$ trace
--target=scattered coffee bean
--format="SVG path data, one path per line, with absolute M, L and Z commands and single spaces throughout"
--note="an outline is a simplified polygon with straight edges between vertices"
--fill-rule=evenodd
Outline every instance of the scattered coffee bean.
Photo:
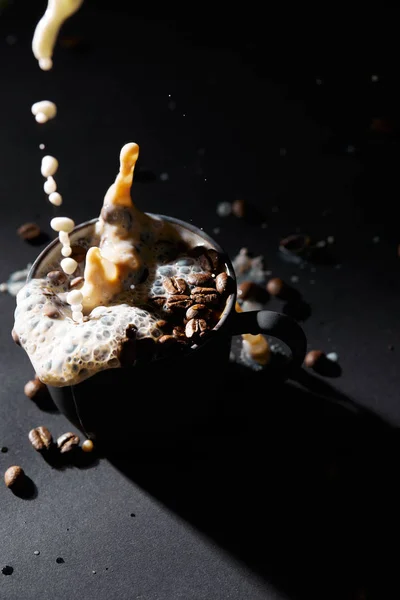
M 40 451 L 47 450 L 51 447 L 53 439 L 51 434 L 48 429 L 44 426 L 40 426 L 33 429 L 29 432 L 28 436 L 31 443 L 35 450 Z
M 187 287 L 186 282 L 184 279 L 176 277 L 168 278 L 170 277 L 165 277 L 163 283 L 164 288 L 168 293 L 173 295 L 180 294 L 185 294 Z
M 185 328 L 185 334 L 188 339 L 199 336 L 202 332 L 206 331 L 208 327 L 206 321 L 202 319 L 198 319 L 192 318 L 194 319 L 189 320 Z
M 36 550 L 32 553 L 36 556 L 40 555 L 40 551 Z
M 74 280 L 73 278 L 69 284 L 69 288 L 72 289 L 76 289 L 82 285 L 83 285 L 84 281 L 84 278 L 82 277 L 75 277 Z
M 195 304 L 189 308 L 186 313 L 186 319 L 190 320 L 196 318 L 201 318 L 207 320 L 211 314 L 211 313 L 210 309 L 205 306 L 207 305 L 201 304 Z
M 84 261 L 87 253 L 87 250 L 81 246 L 77 245 L 72 245 L 71 248 L 71 253 L 70 257 L 74 259 L 76 262 L 80 263 Z
M 94 444 L 92 440 L 88 439 L 84 441 L 82 445 L 82 450 L 85 452 L 89 453 L 93 451 L 94 449 Z
M 11 333 L 12 338 L 15 343 L 19 346 L 21 345 L 20 342 L 19 337 L 15 330 L 13 329 Z
M 232 213 L 238 218 L 242 218 L 244 217 L 246 213 L 246 209 L 245 202 L 243 199 L 237 199 L 239 200 L 235 200 L 232 204 Z
M 58 286 L 62 285 L 66 280 L 66 276 L 62 271 L 54 270 L 48 273 L 47 274 L 47 278 L 53 285 Z
M 14 571 L 13 567 L 7 565 L 3 567 L 2 570 L 1 569 L 3 575 L 7 576 L 12 575 L 13 571 Z
M 244 281 L 238 285 L 238 298 L 242 300 L 245 300 L 250 298 L 254 296 L 254 291 L 257 284 L 255 282 L 246 280 L 247 281 Z
M 65 560 L 61 557 L 57 557 L 56 559 L 56 563 L 59 564 L 64 564 L 65 562 Z
M 268 292 L 273 296 L 281 297 L 285 292 L 286 290 L 286 285 L 282 279 L 278 278 L 271 278 L 273 279 L 269 280 L 266 287 Z
M 6 453 L 8 452 L 8 448 L 4 446 L 2 448 L 1 446 L 1 451 L 2 453 Z
M 44 383 L 40 381 L 39 377 L 35 377 L 35 379 L 29 381 L 25 384 L 24 388 L 24 392 L 26 396 L 32 399 L 45 389 L 46 387 Z
M 25 223 L 18 228 L 17 232 L 20 238 L 24 240 L 29 241 L 34 239 L 38 237 L 41 233 L 40 227 L 35 223 Z
M 174 295 L 169 297 L 166 301 L 165 305 L 168 310 L 172 310 L 187 309 L 194 302 L 189 296 L 185 295 Z
M 7 487 L 11 489 L 18 489 L 22 487 L 25 478 L 25 474 L 23 470 L 20 466 L 12 466 L 7 469 L 4 476 L 4 480 Z
M 60 453 L 64 453 L 69 452 L 75 449 L 79 443 L 80 439 L 76 434 L 71 432 L 68 432 L 61 435 L 57 440 L 57 446 L 59 449 Z
M 304 361 L 304 365 L 307 367 L 312 368 L 316 366 L 318 362 L 322 360 L 325 356 L 324 352 L 319 350 L 312 350 L 306 354 Z
M 45 316 L 51 319 L 57 319 L 60 317 L 60 313 L 58 309 L 50 302 L 47 302 L 44 306 L 42 312 L 43 316 Z
M 187 280 L 190 285 L 200 286 L 204 286 L 211 283 L 212 282 L 212 278 L 210 273 L 192 273 L 188 276 Z

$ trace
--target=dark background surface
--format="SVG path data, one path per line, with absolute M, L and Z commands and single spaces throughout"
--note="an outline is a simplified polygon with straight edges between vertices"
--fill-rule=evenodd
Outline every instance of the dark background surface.
M 50 235 L 49 218 L 58 211 L 46 202 L 40 170 L 40 142 L 59 159 L 58 186 L 64 197 L 63 212 L 79 223 L 98 214 L 105 191 L 116 176 L 120 146 L 131 140 L 140 144 L 140 169 L 132 195 L 142 210 L 168 214 L 196 224 L 215 237 L 232 257 L 243 247 L 264 256 L 268 269 L 287 280 L 297 274 L 297 287 L 311 307 L 311 316 L 302 323 L 311 347 L 339 353 L 340 377 L 329 379 L 304 371 L 293 381 L 272 387 L 265 376 L 234 367 L 219 385 L 202 374 L 204 394 L 218 394 L 229 408 L 220 434 L 172 452 L 137 453 L 123 457 L 108 455 L 87 465 L 52 468 L 30 446 L 26 433 L 33 427 L 46 424 L 56 436 L 71 428 L 66 419 L 47 406 L 41 407 L 24 396 L 23 385 L 33 374 L 28 358 L 10 339 L 15 298 L 1 294 L 0 445 L 9 449 L 0 455 L 1 470 L 19 463 L 34 482 L 36 491 L 30 500 L 16 497 L 3 485 L 0 489 L 1 533 L 0 566 L 13 566 L 13 575 L 0 575 L 0 599 L 77 597 L 159 599 L 398 598 L 398 496 L 400 401 L 399 397 L 400 299 L 397 207 L 399 195 L 398 45 L 391 14 L 383 10 L 351 16 L 346 12 L 309 13 L 285 10 L 264 16 L 250 3 L 239 12 L 210 5 L 124 8 L 123 3 L 88 2 L 63 28 L 62 36 L 83 39 L 73 50 L 58 43 L 51 73 L 40 72 L 30 48 L 33 31 L 45 3 L 16 1 L 0 15 L 0 282 L 35 258 L 39 249 L 22 242 L 14 232 L 21 223 L 34 220 Z M 334 235 L 333 264 L 299 267 L 283 262 L 277 253 L 280 238 L 298 230 L 322 240 Z M 257 215 L 255 220 L 218 217 L 217 203 L 243 198 Z M 59 106 L 56 119 L 40 127 L 29 112 L 33 102 L 49 98 Z M 144 171 L 154 173 L 154 180 L 145 182 Z M 270 301 L 271 309 L 282 310 L 279 301 Z M 189 401 L 192 384 L 183 380 Z

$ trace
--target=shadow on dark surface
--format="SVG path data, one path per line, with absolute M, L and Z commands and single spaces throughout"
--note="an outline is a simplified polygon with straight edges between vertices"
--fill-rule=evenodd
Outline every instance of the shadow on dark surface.
M 400 496 L 396 481 L 399 468 L 399 434 L 379 418 L 336 391 L 330 384 L 304 371 L 299 372 L 296 383 L 271 384 L 266 372 L 253 372 L 236 364 L 212 386 L 218 408 L 213 416 L 212 426 L 203 425 L 196 434 L 177 440 L 174 447 L 153 452 L 137 450 L 131 454 L 118 455 L 107 452 L 106 456 L 118 469 L 168 507 L 244 562 L 252 569 L 292 598 L 307 599 L 327 599 L 362 598 L 361 589 L 367 598 L 386 598 L 395 578 L 398 553 L 387 545 L 388 532 L 396 539 Z M 211 386 L 205 383 L 204 394 L 211 394 Z
M 52 448 L 41 453 L 44 460 L 52 469 L 63 470 L 74 467 L 80 469 L 88 469 L 97 466 L 99 462 L 99 456 L 98 452 L 94 451 L 90 453 L 83 451 L 80 446 L 70 451 L 71 452 L 60 453 L 57 447 L 53 444 Z
M 45 412 L 51 413 L 55 413 L 59 412 L 52 399 L 46 387 L 42 389 L 35 397 L 31 399 L 36 405 L 39 409 Z
M 290 316 L 296 320 L 301 322 L 306 320 L 310 317 L 312 313 L 310 304 L 306 303 L 301 297 L 298 300 L 285 303 L 282 309 L 282 312 L 287 315 Z
M 33 500 L 38 497 L 38 492 L 37 488 L 35 484 L 30 477 L 25 475 L 24 479 L 23 484 L 20 488 L 14 489 L 12 490 L 14 495 L 22 499 L 27 500 Z

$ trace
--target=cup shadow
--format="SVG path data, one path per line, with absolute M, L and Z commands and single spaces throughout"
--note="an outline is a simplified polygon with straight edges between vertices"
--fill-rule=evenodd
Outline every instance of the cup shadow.
M 385 589 L 400 592 L 397 578 L 398 550 L 387 542 L 392 536 L 394 541 L 399 527 L 398 509 L 400 498 L 396 482 L 400 464 L 399 433 L 373 413 L 367 411 L 333 388 L 331 384 L 303 370 L 298 373 L 295 380 L 286 383 L 272 382 L 267 371 L 255 372 L 236 364 L 230 364 L 227 372 L 203 390 L 203 394 L 212 394 L 215 400 L 212 418 L 185 432 L 167 448 L 143 452 L 138 448 L 130 454 L 105 451 L 105 457 L 129 478 L 236 557 L 291 598 L 301 599 L 360 598 L 385 597 Z

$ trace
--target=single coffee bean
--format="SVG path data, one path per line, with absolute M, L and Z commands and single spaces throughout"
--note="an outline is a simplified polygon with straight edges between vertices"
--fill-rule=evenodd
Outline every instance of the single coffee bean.
M 189 308 L 186 313 L 186 319 L 201 318 L 206 320 L 210 317 L 211 313 L 210 309 L 205 306 L 207 305 L 203 304 L 195 304 Z
M 46 387 L 44 383 L 40 381 L 39 377 L 35 377 L 35 379 L 29 381 L 25 384 L 24 388 L 24 392 L 26 396 L 32 399 L 45 389 Z
M 204 271 L 210 272 L 214 272 L 219 270 L 220 257 L 218 252 L 212 249 L 208 249 L 199 257 L 199 261 L 200 265 Z
M 29 241 L 34 239 L 38 237 L 41 233 L 40 227 L 35 223 L 25 223 L 18 228 L 17 232 L 20 238 L 24 240 Z
M 70 289 L 76 289 L 80 287 L 84 282 L 84 278 L 80 276 L 81 277 L 76 277 L 70 281 L 69 286 Z
M 207 250 L 204 246 L 200 246 L 200 245 L 193 248 L 191 248 L 188 250 L 188 254 L 189 256 L 194 258 L 198 258 L 203 255 L 206 251 Z
M 161 319 L 156 322 L 156 327 L 162 329 L 168 327 L 168 321 Z
M 43 316 L 45 316 L 52 319 L 57 319 L 60 317 L 60 313 L 56 307 L 50 302 L 47 302 L 44 306 L 42 312 Z
M 239 200 L 235 200 L 232 204 L 232 213 L 238 218 L 242 218 L 245 216 L 246 212 L 246 208 L 245 201 L 242 199 L 237 199 Z
M 47 278 L 53 285 L 58 286 L 62 285 L 66 280 L 66 276 L 63 272 L 58 270 L 55 270 L 48 273 L 47 274 Z
M 222 272 L 217 275 L 217 276 L 215 280 L 216 288 L 218 293 L 222 294 L 226 293 L 230 293 L 233 287 L 233 280 L 226 272 Z
M 76 261 L 76 262 L 80 263 L 84 261 L 87 253 L 87 250 L 81 246 L 77 245 L 72 245 L 71 248 L 71 253 L 70 257 Z
M 188 339 L 193 338 L 199 336 L 202 332 L 206 331 L 208 327 L 206 321 L 202 319 L 190 319 L 186 325 L 185 330 L 185 334 Z
M 214 294 L 208 293 L 210 294 L 195 294 L 191 296 L 193 303 L 199 304 L 214 305 L 219 303 L 220 297 L 217 293 L 212 293 Z
M 312 368 L 316 366 L 318 362 L 320 362 L 325 356 L 324 352 L 319 350 L 313 350 L 309 352 L 308 352 L 306 356 L 305 355 L 304 363 L 306 367 Z
M 12 466 L 7 469 L 4 476 L 4 480 L 7 487 L 11 489 L 17 489 L 21 488 L 24 482 L 25 478 L 25 474 L 23 470 L 20 466 Z
M 209 285 L 213 280 L 210 273 L 192 273 L 188 276 L 187 280 L 190 285 L 201 286 Z
M 176 277 L 168 278 L 170 277 L 165 277 L 163 284 L 165 289 L 168 293 L 173 295 L 180 294 L 185 294 L 187 287 L 186 282 L 184 279 Z
M 245 280 L 247 281 L 244 281 L 238 285 L 238 298 L 242 300 L 245 300 L 252 297 L 253 295 L 253 291 L 256 285 L 254 281 Z
M 80 441 L 80 438 L 76 434 L 71 432 L 68 432 L 61 435 L 57 440 L 57 446 L 61 454 L 62 453 L 66 453 L 76 449 L 76 448 Z
M 11 333 L 12 338 L 15 343 L 19 346 L 21 345 L 20 342 L 19 337 L 15 330 L 13 329 Z
M 167 309 L 172 311 L 176 310 L 185 309 L 189 308 L 193 302 L 189 296 L 185 295 L 173 295 L 167 299 L 165 304 Z
M 208 287 L 196 287 L 191 290 L 191 294 L 193 295 L 198 294 L 216 294 L 216 290 L 214 288 Z
M 40 451 L 47 450 L 51 447 L 53 439 L 51 434 L 48 429 L 44 426 L 40 426 L 33 429 L 29 432 L 28 436 L 31 443 L 35 450 Z
M 282 297 L 285 293 L 287 287 L 283 280 L 279 278 L 272 278 L 272 279 L 268 281 L 266 288 L 269 293 L 273 296 Z

